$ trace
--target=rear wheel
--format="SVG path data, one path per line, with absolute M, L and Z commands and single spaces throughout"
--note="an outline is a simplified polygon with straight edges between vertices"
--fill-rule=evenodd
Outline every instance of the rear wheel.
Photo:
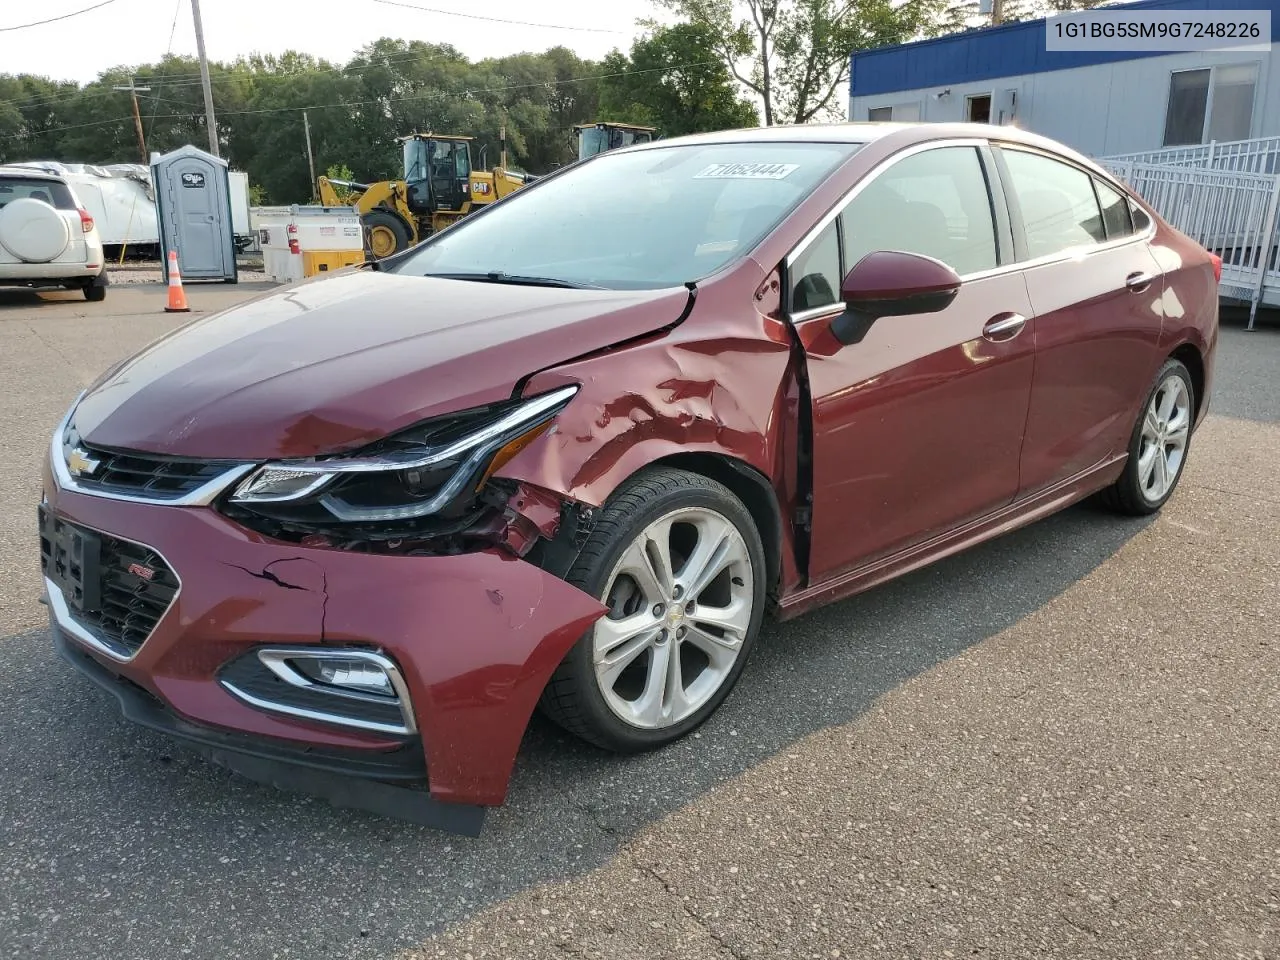
M 100 302 L 105 299 L 106 291 L 106 286 L 91 283 L 83 288 L 85 299 L 90 302 Z
M 763 545 L 748 510 L 725 486 L 698 474 L 667 468 L 648 471 L 631 480 L 608 503 L 567 579 L 605 604 L 609 611 L 581 638 L 556 671 L 541 700 L 544 712 L 572 733 L 605 748 L 628 752 L 662 746 L 692 731 L 718 708 L 738 679 L 760 627 L 765 599 L 765 565 Z
M 1103 493 L 1103 500 L 1116 511 L 1133 515 L 1147 515 L 1158 511 L 1171 496 L 1183 471 L 1189 451 L 1195 407 L 1194 386 L 1187 368 L 1178 360 L 1170 359 L 1162 366 L 1148 395 L 1132 435 L 1125 469 L 1117 481 Z
M 362 221 L 369 232 L 370 251 L 375 259 L 382 259 L 408 248 L 410 241 L 409 231 L 399 218 L 384 210 L 373 210 L 363 216 Z

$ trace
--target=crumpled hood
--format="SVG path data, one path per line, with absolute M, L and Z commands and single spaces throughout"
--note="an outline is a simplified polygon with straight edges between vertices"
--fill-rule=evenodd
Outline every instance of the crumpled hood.
M 256 459 L 304 457 L 356 448 L 427 417 L 509 398 L 518 380 L 532 372 L 670 325 L 683 315 L 689 291 L 604 291 L 533 287 L 415 277 L 361 270 L 283 288 L 179 329 L 104 375 L 84 396 L 73 419 L 82 439 L 95 446 L 199 458 Z

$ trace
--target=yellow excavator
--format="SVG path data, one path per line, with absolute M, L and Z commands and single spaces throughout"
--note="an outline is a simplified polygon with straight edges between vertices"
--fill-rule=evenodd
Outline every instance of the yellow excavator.
M 655 137 L 656 132 L 655 128 L 610 121 L 599 121 L 594 123 L 578 125 L 575 127 L 578 137 L 578 159 L 583 160 L 600 153 L 637 144 L 651 142 Z
M 465 136 L 415 133 L 396 139 L 403 144 L 404 179 L 367 184 L 319 176 L 317 183 L 320 204 L 327 206 L 356 206 L 368 233 L 369 253 L 379 260 L 413 246 L 432 234 L 441 231 L 478 208 L 499 200 L 536 178 L 506 169 L 505 137 L 500 164 L 491 170 L 472 169 L 471 146 L 475 138 Z M 485 150 L 481 150 L 481 164 L 483 168 Z

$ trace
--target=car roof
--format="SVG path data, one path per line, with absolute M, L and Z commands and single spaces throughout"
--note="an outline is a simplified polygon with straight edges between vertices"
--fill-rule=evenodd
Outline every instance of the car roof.
M 1076 162 L 1112 180 L 1113 176 L 1091 159 L 1063 143 L 1014 126 L 959 122 L 892 122 L 853 121 L 736 129 L 688 135 L 622 148 L 609 153 L 644 151 L 679 145 L 750 143 L 843 143 L 864 145 L 883 140 L 886 146 L 894 150 L 928 142 L 976 138 L 1015 143 L 1045 150 Z
M 65 178 L 58 174 L 39 168 L 0 164 L 0 177 L 8 176 L 47 180 L 52 182 L 66 183 Z

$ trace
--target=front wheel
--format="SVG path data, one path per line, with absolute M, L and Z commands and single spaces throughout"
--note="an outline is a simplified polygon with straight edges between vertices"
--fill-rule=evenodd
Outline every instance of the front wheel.
M 1188 369 L 1178 360 L 1170 359 L 1162 366 L 1148 395 L 1133 431 L 1124 470 L 1113 486 L 1104 491 L 1103 500 L 1116 511 L 1132 515 L 1148 515 L 1157 512 L 1171 496 L 1178 483 L 1188 455 L 1195 412 L 1194 388 Z
M 385 210 L 375 209 L 365 214 L 362 219 L 364 227 L 368 230 L 370 251 L 373 257 L 380 260 L 408 248 L 411 242 L 409 231 L 399 217 Z
M 577 643 L 554 674 L 542 698 L 542 711 L 570 732 L 607 749 L 628 752 L 654 748 L 676 740 L 700 725 L 718 708 L 737 681 L 760 628 L 764 609 L 766 568 L 763 545 L 750 513 L 726 487 L 707 477 L 663 467 L 644 472 L 623 486 L 605 507 L 567 580 L 600 600 L 609 610 Z

